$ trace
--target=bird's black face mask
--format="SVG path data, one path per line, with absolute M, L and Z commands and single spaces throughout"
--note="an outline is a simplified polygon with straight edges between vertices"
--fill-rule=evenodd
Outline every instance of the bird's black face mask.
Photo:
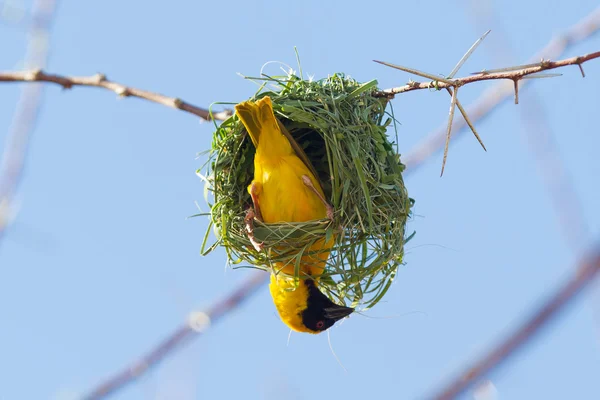
M 338 305 L 334 303 L 322 293 L 317 288 L 314 281 L 310 279 L 305 279 L 303 283 L 307 286 L 309 294 L 307 301 L 307 307 L 302 314 L 302 322 L 307 328 L 317 332 L 324 331 L 331 327 L 338 321 L 350 315 L 355 310 L 352 308 Z

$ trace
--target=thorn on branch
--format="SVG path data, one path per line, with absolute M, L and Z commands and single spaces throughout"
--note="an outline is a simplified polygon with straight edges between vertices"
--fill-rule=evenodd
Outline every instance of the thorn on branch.
M 465 121 L 469 127 L 479 143 L 483 149 L 483 150 L 487 152 L 487 150 L 482 140 L 478 134 L 473 124 L 468 116 L 466 111 L 463 107 L 457 97 L 456 101 L 456 105 L 461 113 Z M 453 94 L 452 89 L 448 88 L 446 88 L 451 97 Z
M 514 88 L 515 96 L 514 95 L 515 100 L 515 104 L 519 104 L 519 85 L 518 87 L 519 78 L 514 78 L 516 79 L 513 79 Z
M 448 153 L 449 143 L 451 136 L 451 132 L 453 120 L 454 115 L 457 101 L 457 97 L 458 87 L 455 87 L 453 92 L 452 97 L 449 114 L 447 130 L 447 134 L 444 152 L 442 167 L 440 176 L 443 176 L 444 171 Z
M 580 70 L 582 77 L 585 78 L 585 73 L 581 62 L 577 64 Z

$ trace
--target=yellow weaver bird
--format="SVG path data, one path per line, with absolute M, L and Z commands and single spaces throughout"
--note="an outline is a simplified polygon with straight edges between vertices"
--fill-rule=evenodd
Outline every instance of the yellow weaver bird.
M 256 102 L 248 101 L 236 105 L 235 109 L 238 116 L 244 125 L 256 149 L 254 161 L 254 178 L 248 188 L 254 207 L 248 211 L 246 218 L 246 227 L 249 239 L 258 252 L 262 249 L 262 244 L 257 242 L 253 235 L 253 222 L 255 218 L 267 223 L 290 222 L 303 222 L 327 218 L 333 219 L 333 209 L 325 199 L 321 185 L 309 166 L 310 161 L 306 158 L 306 164 L 298 155 L 305 155 L 280 121 L 275 117 L 270 97 L 266 96 Z M 315 334 L 326 330 L 339 320 L 351 314 L 355 309 L 335 304 L 318 289 L 319 277 L 323 271 L 333 243 L 333 239 L 326 243 L 324 238 L 315 242 L 301 259 L 300 268 L 301 274 L 308 278 L 300 280 L 300 284 L 293 290 L 295 285 L 293 279 L 275 273 L 271 273 L 270 292 L 279 315 L 283 322 L 293 330 Z M 294 276 L 294 263 L 275 263 L 275 270 Z

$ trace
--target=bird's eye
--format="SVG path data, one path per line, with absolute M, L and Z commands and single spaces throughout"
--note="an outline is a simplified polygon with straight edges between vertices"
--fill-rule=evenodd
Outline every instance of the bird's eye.
M 324 321 L 318 321 L 316 324 L 317 329 L 322 329 L 324 326 Z

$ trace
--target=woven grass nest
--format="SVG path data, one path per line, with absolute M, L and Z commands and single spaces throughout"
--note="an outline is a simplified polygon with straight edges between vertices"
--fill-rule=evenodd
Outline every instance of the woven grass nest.
M 244 220 L 247 209 L 253 205 L 247 189 L 253 178 L 255 149 L 241 122 L 235 114 L 223 122 L 215 131 L 204 176 L 210 211 L 210 223 L 203 245 L 204 255 L 221 245 L 226 249 L 230 263 L 239 266 L 246 262 L 253 267 L 271 271 L 273 261 L 298 262 L 303 251 L 320 238 L 335 236 L 335 242 L 319 286 L 321 291 L 337 303 L 370 308 L 382 298 L 390 286 L 403 259 L 405 242 L 411 238 L 405 236 L 405 227 L 414 202 L 408 195 L 402 176 L 404 165 L 385 132 L 395 119 L 387 110 L 387 99 L 373 96 L 377 81 L 361 83 L 339 72 L 319 81 L 305 80 L 291 73 L 286 76 L 268 78 L 255 95 L 255 100 L 267 95 L 271 97 L 275 113 L 307 155 L 317 173 L 328 201 L 335 209 L 335 220 L 271 224 L 255 222 L 254 237 L 265 245 L 261 252 L 255 250 L 246 233 Z M 207 248 L 207 241 L 212 228 L 218 240 Z M 267 90 L 268 83 L 276 89 Z

